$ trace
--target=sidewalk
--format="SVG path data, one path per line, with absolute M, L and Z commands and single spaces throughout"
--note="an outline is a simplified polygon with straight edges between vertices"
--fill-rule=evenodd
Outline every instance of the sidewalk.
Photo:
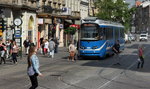
M 40 52 L 40 50 L 38 50 L 37 55 L 39 59 L 40 63 L 41 66 L 51 62 L 55 62 L 58 61 L 58 62 L 63 60 L 67 60 L 68 55 L 67 48 L 65 47 L 61 47 L 63 48 L 58 48 L 58 53 L 56 53 L 54 54 L 54 58 L 53 59 L 49 57 L 46 55 L 42 55 Z M 16 64 L 13 63 L 13 61 L 12 63 L 10 59 L 6 59 L 6 64 L 3 64 L 3 62 L 0 66 L 0 71 L 6 68 L 8 68 L 8 69 L 12 67 L 13 66 L 15 66 L 15 68 L 22 66 L 22 64 L 28 65 L 27 64 L 27 59 L 26 61 L 27 57 L 27 54 L 26 56 L 24 52 L 23 51 L 22 58 L 20 56 L 16 59 L 18 59 L 18 63 Z

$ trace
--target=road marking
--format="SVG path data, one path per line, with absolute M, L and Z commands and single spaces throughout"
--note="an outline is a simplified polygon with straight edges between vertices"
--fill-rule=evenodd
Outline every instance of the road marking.
M 125 69 L 119 74 L 113 78 L 109 81 L 103 84 L 102 86 L 98 87 L 98 89 L 100 89 L 106 86 L 114 80 L 116 79 L 127 70 L 128 70 L 134 66 L 138 61 L 139 60 L 137 60 L 133 62 L 130 66 Z M 149 54 L 149 53 L 148 51 L 145 55 L 145 56 Z
M 98 89 L 100 89 L 106 86 L 114 80 L 116 79 L 127 70 L 134 66 L 137 62 L 138 61 L 134 62 L 128 67 L 128 68 L 124 70 L 119 74 L 113 78 L 109 81 L 103 84 L 102 86 L 98 87 Z

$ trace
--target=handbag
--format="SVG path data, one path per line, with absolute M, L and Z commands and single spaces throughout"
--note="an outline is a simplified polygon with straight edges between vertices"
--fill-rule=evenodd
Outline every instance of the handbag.
M 141 62 L 141 59 L 140 58 L 136 59 L 139 61 L 137 62 Z
M 33 75 L 37 76 L 40 74 L 36 73 Z

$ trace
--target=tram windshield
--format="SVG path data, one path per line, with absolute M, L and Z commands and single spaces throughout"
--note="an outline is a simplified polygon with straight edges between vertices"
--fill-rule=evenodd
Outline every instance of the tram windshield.
M 98 40 L 99 39 L 98 26 L 99 25 L 93 24 L 83 24 L 81 27 L 81 40 Z

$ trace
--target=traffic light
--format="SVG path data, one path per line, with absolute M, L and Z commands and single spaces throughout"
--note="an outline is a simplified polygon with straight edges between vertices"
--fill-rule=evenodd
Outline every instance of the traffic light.
M 2 30 L 2 33 L 5 29 L 6 31 L 6 25 L 7 25 L 6 21 L 2 18 L 0 20 L 0 30 Z

